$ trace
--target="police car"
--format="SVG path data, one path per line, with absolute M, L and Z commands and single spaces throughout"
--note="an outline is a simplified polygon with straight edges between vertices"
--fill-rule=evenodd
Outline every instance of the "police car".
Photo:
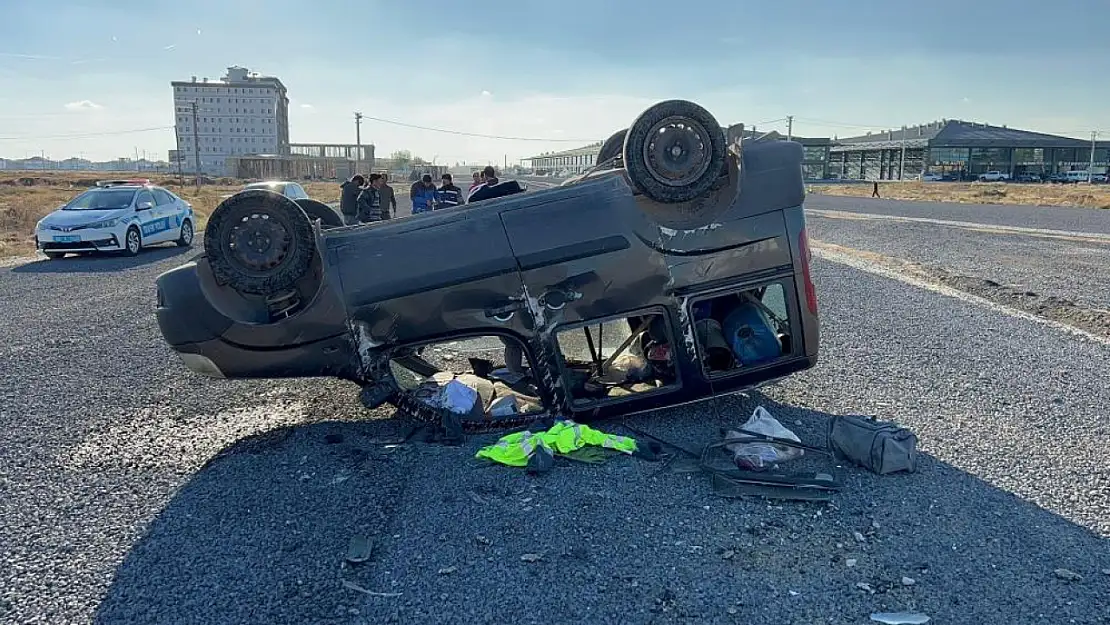
M 143 247 L 166 242 L 175 242 L 178 246 L 187 247 L 193 243 L 195 228 L 195 216 L 190 204 L 166 189 L 152 185 L 145 179 L 99 181 L 95 188 L 89 189 L 38 222 L 35 231 L 36 247 L 51 259 L 63 258 L 67 253 L 106 251 L 117 251 L 129 256 L 137 255 Z

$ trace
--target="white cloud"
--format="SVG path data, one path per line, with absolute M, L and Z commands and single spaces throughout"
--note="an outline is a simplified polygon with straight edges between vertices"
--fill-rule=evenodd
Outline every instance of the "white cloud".
M 481 92 L 481 96 L 486 97 L 488 97 L 492 95 L 488 90 L 482 90 Z
M 65 109 L 76 111 L 101 109 L 103 106 L 89 100 L 82 100 L 80 101 L 76 101 L 65 104 Z
M 166 46 L 162 49 L 169 51 L 169 50 L 173 50 L 176 46 L 175 44 L 171 44 Z
M 302 103 L 301 105 L 300 103 L 300 108 L 305 109 L 314 109 L 314 105 L 306 103 Z

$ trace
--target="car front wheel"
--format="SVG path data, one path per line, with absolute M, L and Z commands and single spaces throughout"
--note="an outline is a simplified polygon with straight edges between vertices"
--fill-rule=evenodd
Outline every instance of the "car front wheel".
M 185 220 L 182 224 L 179 238 L 175 243 L 180 247 L 188 247 L 192 245 L 194 238 L 194 230 L 191 221 Z
M 135 256 L 140 252 L 142 244 L 140 231 L 135 227 L 131 227 L 126 231 L 123 254 L 126 256 Z

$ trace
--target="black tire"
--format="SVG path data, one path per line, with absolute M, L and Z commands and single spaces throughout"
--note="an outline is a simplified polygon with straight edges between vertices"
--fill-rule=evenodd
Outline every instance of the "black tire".
M 63 252 L 44 252 L 45 256 L 50 260 L 55 260 L 63 258 L 66 254 Z
M 345 225 L 340 215 L 333 209 L 326 204 L 313 199 L 300 199 L 295 201 L 312 223 L 319 219 L 323 229 L 341 227 Z
M 195 237 L 195 232 L 191 220 L 185 220 L 182 224 L 179 238 L 176 241 L 176 245 L 180 247 L 190 247 L 192 244 Z
M 129 257 L 133 257 L 138 255 L 142 248 L 142 236 L 140 231 L 137 227 L 133 226 L 126 231 L 122 253 L 122 255 Z
M 313 229 L 303 210 L 291 199 L 270 190 L 254 189 L 240 192 L 223 201 L 213 212 L 204 231 L 204 245 L 209 264 L 216 280 L 243 294 L 268 295 L 287 290 L 308 271 L 315 252 Z
M 682 203 L 703 196 L 713 188 L 726 167 L 726 139 L 723 131 L 713 116 L 697 104 L 683 100 L 670 100 L 655 104 L 643 112 L 629 128 L 623 146 L 624 166 L 632 183 L 647 197 L 660 203 Z
M 596 162 L 600 164 L 622 155 L 623 151 L 623 147 L 628 128 L 619 131 L 610 136 L 603 144 L 599 151 Z

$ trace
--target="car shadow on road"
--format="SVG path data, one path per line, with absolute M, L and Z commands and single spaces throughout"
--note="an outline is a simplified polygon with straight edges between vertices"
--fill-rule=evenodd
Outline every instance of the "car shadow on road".
M 666 464 L 621 457 L 602 465 L 562 462 L 548 475 L 533 479 L 517 469 L 484 465 L 473 452 L 497 435 L 473 437 L 461 448 L 402 441 L 408 424 L 397 420 L 316 422 L 243 439 L 219 453 L 177 492 L 122 561 L 94 619 L 99 624 L 146 622 L 492 622 L 523 614 L 566 622 L 732 621 L 741 622 L 862 622 L 871 611 L 921 610 L 938 622 L 1028 622 L 1051 609 L 1054 622 L 1088 622 L 1106 609 L 1106 576 L 1091 568 L 1092 554 L 1106 554 L 1106 541 L 1089 530 L 926 455 L 917 474 L 877 476 L 853 468 L 846 471 L 847 488 L 831 505 L 717 498 L 703 476 L 677 473 Z M 757 394 L 716 401 L 710 410 L 671 409 L 635 417 L 637 426 L 670 440 L 694 445 L 710 441 L 718 427 L 743 421 L 756 400 L 807 441 L 822 443 L 827 414 L 781 404 Z M 373 547 L 365 564 L 343 562 L 352 537 L 365 537 Z M 1056 568 L 1073 569 L 1085 579 L 1071 583 L 1054 575 Z M 597 423 L 598 428 L 618 432 L 620 423 Z
M 106 253 L 95 253 L 81 256 L 69 255 L 61 259 L 51 260 L 45 258 L 13 267 L 11 271 L 15 273 L 40 274 L 79 273 L 112 273 L 146 266 L 162 261 L 191 254 L 189 261 L 198 254 L 198 248 L 186 248 L 175 246 L 160 246 L 158 247 L 144 248 L 137 256 L 129 257 Z

